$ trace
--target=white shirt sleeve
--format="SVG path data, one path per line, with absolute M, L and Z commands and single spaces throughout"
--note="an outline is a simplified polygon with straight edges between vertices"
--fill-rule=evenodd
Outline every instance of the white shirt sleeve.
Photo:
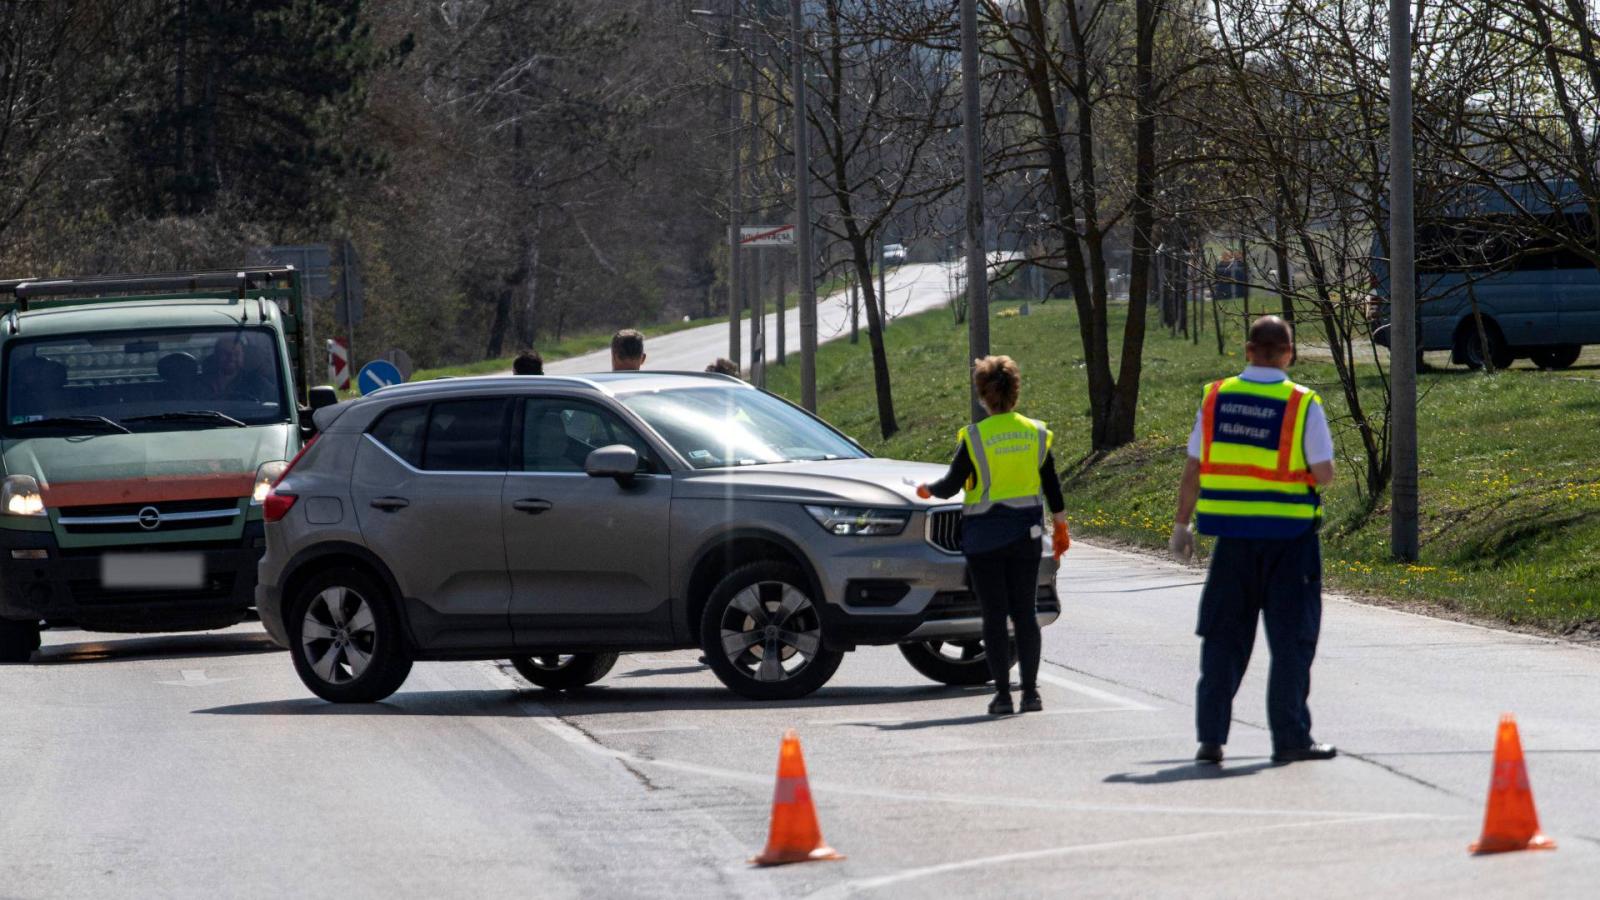
M 1308 464 L 1315 464 L 1334 461 L 1335 447 L 1322 403 L 1318 402 L 1312 404 L 1307 413 L 1305 431 L 1303 441 L 1306 460 Z
M 1188 440 L 1187 449 L 1188 457 L 1197 460 L 1202 459 L 1203 447 L 1203 417 L 1204 403 L 1197 410 L 1194 425 Z M 1309 441 L 1309 431 L 1307 437 Z

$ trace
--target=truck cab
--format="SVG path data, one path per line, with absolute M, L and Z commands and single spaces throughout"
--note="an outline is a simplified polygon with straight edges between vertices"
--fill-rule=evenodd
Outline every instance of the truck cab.
M 139 632 L 213 629 L 242 621 L 253 604 L 256 566 L 264 547 L 261 504 L 267 490 L 309 437 L 303 307 L 298 274 L 291 266 L 223 272 L 0 282 L 0 661 L 25 661 L 38 645 L 40 626 L 72 624 L 90 631 Z

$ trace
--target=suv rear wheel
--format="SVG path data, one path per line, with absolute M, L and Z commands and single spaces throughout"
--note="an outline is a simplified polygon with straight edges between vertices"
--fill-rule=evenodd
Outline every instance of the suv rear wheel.
M 285 620 L 296 671 L 310 691 L 327 701 L 343 703 L 374 702 L 390 697 L 405 680 L 413 664 L 403 644 L 398 615 L 387 593 L 375 580 L 359 570 L 344 568 L 314 576 L 292 597 Z
M 842 661 L 844 653 L 824 648 L 819 602 L 810 595 L 809 582 L 795 565 L 777 561 L 760 561 L 743 566 L 726 575 L 713 590 L 701 617 L 702 644 L 708 664 L 725 686 L 746 697 L 759 700 L 795 699 L 814 692 L 830 679 Z
M 1571 367 L 1580 357 L 1583 349 L 1581 345 L 1573 344 L 1542 348 L 1533 352 L 1530 357 L 1536 365 L 1543 369 L 1559 370 Z
M 7 619 L 0 619 L 0 663 L 27 663 L 34 651 L 40 647 L 40 629 L 38 621 L 23 621 Z
M 907 661 L 916 671 L 934 681 L 949 685 L 970 686 L 986 684 L 992 681 L 984 642 L 979 639 L 960 641 L 932 641 L 903 643 L 897 646 Z M 1014 647 L 1010 658 L 1015 658 Z
M 554 690 L 567 690 L 579 688 L 595 683 L 605 677 L 618 661 L 620 654 L 613 652 L 601 653 L 549 654 L 512 658 L 511 663 L 521 676 L 536 686 Z

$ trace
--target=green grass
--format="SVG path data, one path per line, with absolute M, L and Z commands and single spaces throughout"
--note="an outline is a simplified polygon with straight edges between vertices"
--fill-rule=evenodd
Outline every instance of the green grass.
M 1326 493 L 1329 515 L 1324 531 L 1325 570 L 1330 587 L 1568 635 L 1600 633 L 1600 476 L 1594 464 L 1600 397 L 1600 358 L 1591 353 L 1567 373 L 1539 372 L 1524 363 L 1492 376 L 1445 366 L 1444 354 L 1433 354 L 1420 379 L 1422 558 L 1415 566 L 1389 562 L 1387 497 L 1367 516 L 1357 490 L 1359 445 L 1331 364 L 1305 360 L 1291 375 L 1322 393 L 1340 448 L 1339 481 Z M 1156 548 L 1166 546 L 1186 441 L 1203 383 L 1236 371 L 1243 361 L 1236 345 L 1220 359 L 1210 331 L 1196 345 L 1154 330 L 1147 339 L 1136 442 L 1087 466 L 1089 418 L 1084 371 L 1074 311 L 1067 302 L 1033 303 L 1030 317 L 1015 315 L 1017 303 L 996 305 L 991 347 L 1018 359 L 1024 374 L 1022 411 L 1053 426 L 1074 532 Z M 831 343 L 818 352 L 818 390 L 822 415 L 882 455 L 944 463 L 952 452 L 967 406 L 965 332 L 944 310 L 896 321 L 887 333 L 900 432 L 880 441 L 867 344 Z M 769 388 L 797 399 L 798 364 L 770 369 Z M 1121 334 L 1121 311 L 1113 309 L 1113 336 Z M 1377 397 L 1370 385 L 1364 403 Z

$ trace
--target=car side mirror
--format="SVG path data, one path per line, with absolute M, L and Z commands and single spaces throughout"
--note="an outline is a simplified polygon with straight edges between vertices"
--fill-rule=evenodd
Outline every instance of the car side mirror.
M 309 407 L 314 412 L 320 409 L 337 404 L 339 400 L 337 392 L 332 386 L 323 385 L 310 388 L 308 394 Z
M 596 449 L 587 456 L 585 463 L 585 473 L 591 477 L 613 477 L 622 487 L 631 484 L 639 468 L 640 459 L 636 450 L 625 445 L 615 444 Z

